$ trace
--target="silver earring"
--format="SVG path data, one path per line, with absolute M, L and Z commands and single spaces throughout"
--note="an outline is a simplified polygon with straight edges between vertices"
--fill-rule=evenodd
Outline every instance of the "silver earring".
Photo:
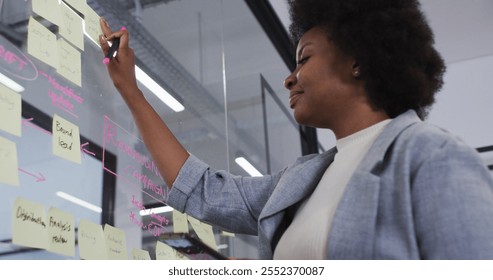
M 360 71 L 358 70 L 354 70 L 353 75 L 356 79 L 357 78 L 360 76 Z

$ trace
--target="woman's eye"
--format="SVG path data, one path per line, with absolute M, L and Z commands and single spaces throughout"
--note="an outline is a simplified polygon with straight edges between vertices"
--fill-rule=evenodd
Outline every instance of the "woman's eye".
M 298 65 L 304 65 L 302 64 L 306 63 L 306 61 L 310 58 L 308 57 L 303 57 L 305 58 L 301 58 L 298 62 Z

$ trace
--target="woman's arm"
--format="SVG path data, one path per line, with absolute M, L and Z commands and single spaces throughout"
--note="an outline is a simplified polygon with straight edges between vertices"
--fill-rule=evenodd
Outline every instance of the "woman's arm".
M 165 123 L 145 98 L 141 90 L 138 88 L 135 73 L 135 58 L 133 49 L 129 48 L 129 34 L 127 30 L 123 28 L 117 32 L 112 32 L 107 22 L 101 17 L 100 23 L 103 34 L 100 38 L 100 43 L 102 50 L 105 56 L 109 48 L 108 42 L 118 38 L 121 40 L 115 57 L 111 59 L 107 66 L 110 77 L 130 110 L 146 146 L 157 166 L 165 182 L 170 188 L 175 180 L 181 168 L 189 155 L 186 150 L 176 138 Z

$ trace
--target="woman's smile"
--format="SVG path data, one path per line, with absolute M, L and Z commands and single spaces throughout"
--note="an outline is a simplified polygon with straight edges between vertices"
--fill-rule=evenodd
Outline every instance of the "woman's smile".
M 290 108 L 293 109 L 294 109 L 295 105 L 297 101 L 300 97 L 300 95 L 304 92 L 300 91 L 291 91 L 290 93 L 289 100 Z

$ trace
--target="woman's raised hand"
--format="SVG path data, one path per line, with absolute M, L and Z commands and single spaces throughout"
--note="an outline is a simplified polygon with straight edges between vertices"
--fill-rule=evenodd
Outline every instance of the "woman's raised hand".
M 118 91 L 119 91 L 125 99 L 131 94 L 136 92 L 137 88 L 137 84 L 135 74 L 135 58 L 133 49 L 129 48 L 129 35 L 128 30 L 124 27 L 117 31 L 113 32 L 107 22 L 102 18 L 100 18 L 100 25 L 103 33 L 99 38 L 99 42 L 105 58 L 107 56 L 110 46 L 109 42 L 111 42 L 116 39 L 119 39 L 119 46 L 114 57 L 111 58 L 107 66 L 110 77 Z

